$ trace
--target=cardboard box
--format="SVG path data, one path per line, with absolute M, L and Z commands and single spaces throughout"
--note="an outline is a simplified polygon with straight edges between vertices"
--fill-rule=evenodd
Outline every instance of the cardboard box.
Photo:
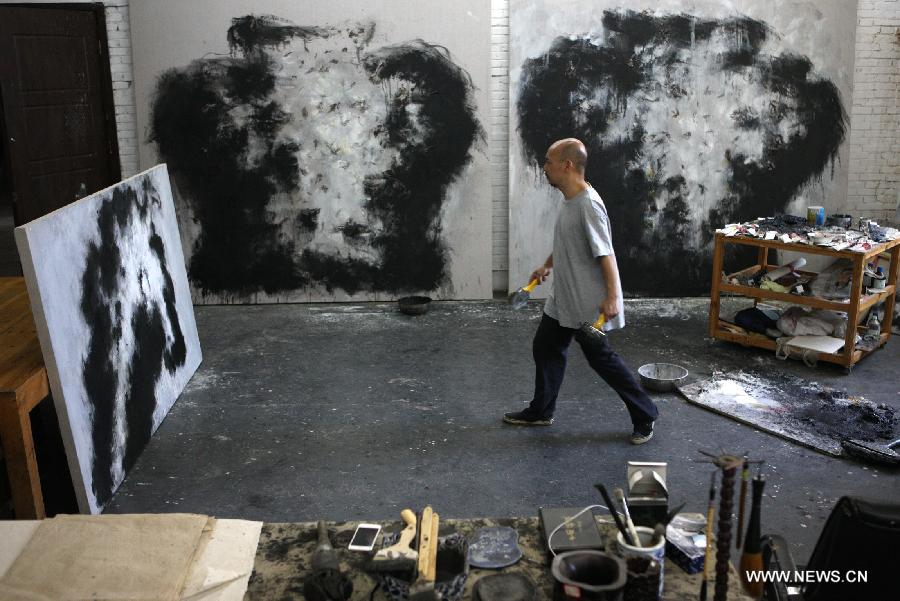
M 636 526 L 645 526 L 653 529 L 657 523 L 665 523 L 668 510 L 668 494 L 666 481 L 667 473 L 667 462 L 644 462 L 628 461 L 627 466 L 627 478 L 628 488 L 626 496 L 632 520 Z

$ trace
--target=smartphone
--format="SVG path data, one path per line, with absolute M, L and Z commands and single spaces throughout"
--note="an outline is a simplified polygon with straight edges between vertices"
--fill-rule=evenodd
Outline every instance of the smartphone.
M 358 525 L 354 534 L 347 548 L 355 551 L 372 551 L 381 528 L 379 524 L 368 524 L 364 523 Z

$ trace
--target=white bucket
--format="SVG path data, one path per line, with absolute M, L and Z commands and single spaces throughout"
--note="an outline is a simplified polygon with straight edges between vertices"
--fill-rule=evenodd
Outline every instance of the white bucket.
M 617 552 L 624 560 L 627 566 L 628 580 L 625 587 L 627 592 L 633 587 L 641 587 L 646 586 L 646 581 L 654 576 L 655 569 L 654 562 L 658 565 L 658 588 L 656 599 L 661 599 L 663 594 L 664 574 L 665 536 L 661 536 L 657 541 L 653 541 L 654 533 L 653 529 L 637 525 L 635 529 L 642 545 L 647 546 L 637 547 L 629 545 L 625 542 L 621 532 L 617 533 Z M 647 560 L 652 561 L 648 567 Z M 626 597 L 630 596 L 626 592 Z

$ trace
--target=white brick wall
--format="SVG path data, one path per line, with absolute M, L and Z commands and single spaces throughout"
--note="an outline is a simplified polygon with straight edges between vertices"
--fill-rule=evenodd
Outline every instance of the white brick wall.
M 900 221 L 900 0 L 858 0 L 853 102 L 850 114 L 850 145 L 847 210 L 851 215 L 882 220 Z
M 135 174 L 139 171 L 138 156 L 138 145 L 133 77 L 129 9 L 128 0 L 110 0 L 104 1 L 115 113 L 121 170 L 123 179 Z
M 508 75 L 509 59 L 508 43 L 509 39 L 509 21 L 508 12 L 509 0 L 491 0 L 492 21 L 491 26 L 491 123 L 488 125 L 491 169 L 493 242 L 492 262 L 493 290 L 506 292 L 508 287 L 508 274 L 509 174 L 508 167 L 509 79 Z

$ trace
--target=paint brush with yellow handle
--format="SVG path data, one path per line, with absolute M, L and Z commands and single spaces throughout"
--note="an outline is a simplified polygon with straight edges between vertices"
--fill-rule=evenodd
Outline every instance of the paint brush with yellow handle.
M 521 309 L 525 307 L 530 298 L 530 294 L 536 286 L 541 282 L 536 278 L 530 281 L 529 284 L 519 289 L 509 296 L 509 302 L 513 309 Z
M 606 314 L 601 312 L 597 320 L 592 325 L 586 322 L 582 323 L 576 335 L 578 339 L 579 343 L 597 346 L 605 346 L 607 342 L 606 334 L 601 329 L 606 321 Z

